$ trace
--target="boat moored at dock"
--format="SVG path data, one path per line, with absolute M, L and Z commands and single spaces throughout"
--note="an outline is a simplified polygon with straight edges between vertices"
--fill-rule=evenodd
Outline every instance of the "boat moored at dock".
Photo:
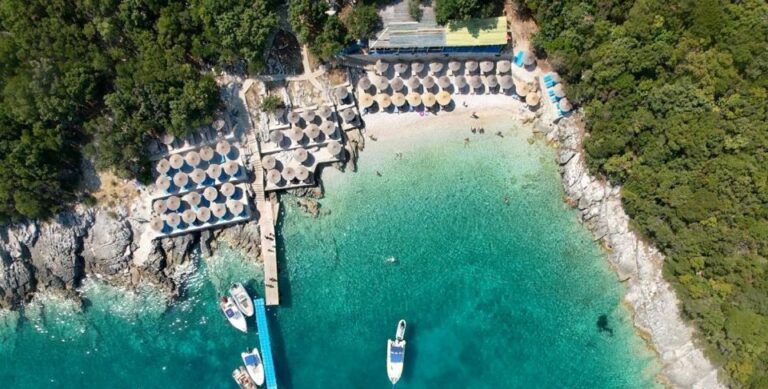
M 241 389 L 256 389 L 256 385 L 250 377 L 245 367 L 241 366 L 232 372 L 232 376 L 235 381 Z
M 232 284 L 229 289 L 229 293 L 240 312 L 247 317 L 253 316 L 254 312 L 254 307 L 250 296 L 245 288 L 241 283 L 237 282 Z
M 232 326 L 245 333 L 247 333 L 247 325 L 245 317 L 238 308 L 233 299 L 226 296 L 223 296 L 220 300 L 219 305 L 221 309 L 225 316 Z
M 264 372 L 264 368 L 261 357 L 257 348 L 253 348 L 250 352 L 245 352 L 241 353 L 241 357 L 245 365 L 246 370 L 248 374 L 255 384 L 260 386 L 264 384 L 265 378 Z

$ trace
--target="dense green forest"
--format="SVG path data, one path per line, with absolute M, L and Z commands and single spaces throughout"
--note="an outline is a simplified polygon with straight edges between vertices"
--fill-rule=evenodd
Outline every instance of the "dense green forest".
M 436 19 L 439 24 L 445 24 L 451 20 L 465 20 L 475 18 L 482 18 L 496 16 L 500 16 L 504 4 L 504 0 L 434 0 L 434 10 Z
M 728 1 L 706 0 L 581 0 L 551 1 L 518 1 L 518 8 L 536 18 L 541 29 L 535 38 L 535 46 L 566 79 L 568 95 L 584 108 L 589 136 L 585 143 L 590 169 L 623 186 L 624 205 L 637 228 L 666 252 L 665 276 L 677 288 L 685 315 L 693 322 L 708 353 L 738 387 L 768 388 L 768 4 L 761 0 Z
M 93 156 L 99 168 L 110 168 L 127 177 L 147 178 L 149 165 L 143 150 L 146 138 L 168 132 L 180 135 L 210 121 L 219 104 L 218 91 L 209 69 L 213 66 L 246 66 L 253 70 L 259 68 L 267 37 L 278 23 L 274 5 L 270 0 L 192 0 L 184 2 L 165 0 L 0 0 L 0 177 L 0 220 L 5 221 L 28 217 L 45 217 L 57 211 L 76 195 L 74 191 L 80 172 L 80 158 L 82 150 Z

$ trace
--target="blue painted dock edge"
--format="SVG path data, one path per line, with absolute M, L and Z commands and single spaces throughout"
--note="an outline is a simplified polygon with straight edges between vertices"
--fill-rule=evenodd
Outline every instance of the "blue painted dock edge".
M 260 346 L 264 367 L 266 386 L 269 389 L 277 389 L 277 384 L 269 332 L 266 311 L 265 302 L 263 298 L 258 298 L 253 300 L 256 311 L 256 320 Z

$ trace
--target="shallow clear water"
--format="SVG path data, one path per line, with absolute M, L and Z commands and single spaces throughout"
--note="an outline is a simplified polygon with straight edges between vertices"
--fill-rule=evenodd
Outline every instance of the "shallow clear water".
M 274 350 L 281 387 L 386 388 L 385 349 L 399 319 L 408 320 L 405 374 L 397 388 L 518 388 L 529 387 L 614 388 L 651 388 L 658 368 L 654 356 L 633 331 L 628 312 L 619 302 L 623 291 L 586 229 L 576 223 L 576 215 L 564 205 L 551 150 L 539 144 L 529 145 L 517 131 L 505 129 L 506 137 L 474 136 L 467 148 L 463 143 L 464 135 L 447 129 L 436 145 L 421 141 L 373 143 L 361 156 L 359 172 L 324 172 L 327 197 L 321 200 L 323 215 L 317 219 L 307 217 L 286 197 L 280 230 L 282 307 L 270 310 Z M 215 304 L 215 294 L 235 279 L 250 278 L 252 290 L 258 290 L 260 271 L 238 253 L 226 251 L 206 262 L 192 279 L 185 298 L 164 313 L 165 302 L 150 291 L 130 295 L 90 282 L 84 290 L 89 303 L 84 312 L 55 298 L 31 305 L 17 326 L 12 319 L 0 320 L 0 356 L 0 383 L 5 387 L 185 387 L 233 387 L 229 372 L 239 364 L 239 352 L 258 343 L 254 334 L 240 334 L 225 323 Z M 596 322 L 606 314 L 608 330 L 600 330 Z M 403 159 L 394 159 L 395 152 L 403 152 Z

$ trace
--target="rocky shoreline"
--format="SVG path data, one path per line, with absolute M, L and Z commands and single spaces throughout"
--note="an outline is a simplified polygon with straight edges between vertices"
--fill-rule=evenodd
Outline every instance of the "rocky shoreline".
M 566 118 L 551 127 L 542 127 L 535 130 L 546 133 L 547 139 L 558 144 L 557 159 L 566 195 L 573 206 L 579 210 L 581 219 L 606 249 L 608 259 L 621 280 L 625 281 L 628 290 L 624 299 L 633 311 L 634 324 L 658 353 L 662 364 L 662 369 L 659 379 L 665 385 L 684 388 L 724 388 L 718 377 L 718 370 L 706 357 L 693 340 L 693 328 L 682 320 L 678 300 L 673 289 L 661 276 L 664 257 L 655 247 L 645 241 L 629 227 L 629 219 L 622 206 L 620 188 L 612 185 L 604 180 L 591 176 L 584 159 L 583 144 L 584 133 L 573 118 Z

